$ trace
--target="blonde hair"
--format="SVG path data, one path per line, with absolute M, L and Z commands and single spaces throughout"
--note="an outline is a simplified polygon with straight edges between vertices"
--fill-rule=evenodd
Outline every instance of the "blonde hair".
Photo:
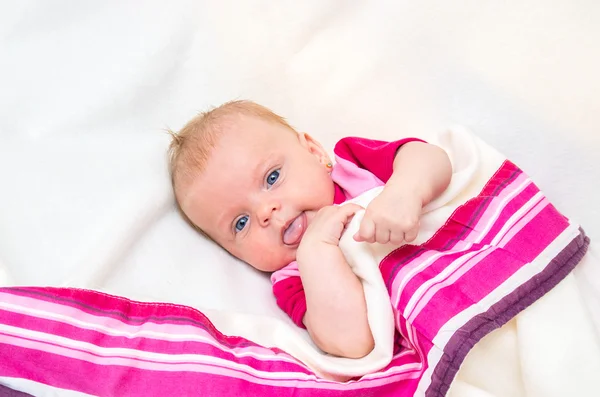
M 190 225 L 202 232 L 187 216 L 181 207 L 178 194 L 183 185 L 189 183 L 197 175 L 203 171 L 211 153 L 218 141 L 219 136 L 222 131 L 222 124 L 229 117 L 237 115 L 244 115 L 261 118 L 261 119 L 279 124 L 295 132 L 286 120 L 269 109 L 252 101 L 244 100 L 229 101 L 222 105 L 201 113 L 192 119 L 177 133 L 168 131 L 172 138 L 168 151 L 170 175 L 173 189 L 179 211 Z

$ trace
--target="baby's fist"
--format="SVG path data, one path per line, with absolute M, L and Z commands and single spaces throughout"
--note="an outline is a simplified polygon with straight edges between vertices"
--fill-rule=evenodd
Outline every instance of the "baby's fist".
M 363 242 L 386 244 L 389 243 L 399 245 L 404 242 L 411 242 L 415 240 L 418 234 L 419 226 L 419 221 L 422 208 L 422 202 L 416 196 L 412 195 L 400 196 L 384 189 L 367 207 L 358 232 L 354 236 L 355 241 Z

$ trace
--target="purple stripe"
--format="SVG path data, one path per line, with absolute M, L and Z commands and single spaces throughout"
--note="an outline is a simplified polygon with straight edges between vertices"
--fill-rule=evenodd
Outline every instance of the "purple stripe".
M 0 397 L 32 397 L 31 395 L 23 392 L 12 389 L 4 385 L 0 384 Z
M 544 270 L 517 288 L 502 300 L 489 308 L 487 312 L 477 315 L 460 328 L 448 342 L 445 348 L 444 353 L 433 372 L 431 383 L 425 394 L 428 397 L 441 397 L 445 396 L 464 359 L 472 347 L 492 331 L 501 327 L 552 289 L 566 277 L 576 266 L 581 260 L 587 251 L 590 240 L 580 228 L 580 234 L 571 241 L 548 265 Z

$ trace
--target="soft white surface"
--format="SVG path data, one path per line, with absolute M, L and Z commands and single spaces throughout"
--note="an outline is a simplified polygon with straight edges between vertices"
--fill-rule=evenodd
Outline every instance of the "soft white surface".
M 288 117 L 293 125 L 318 137 L 329 147 L 340 137 L 352 134 L 384 139 L 410 135 L 428 136 L 452 123 L 465 124 L 527 171 L 561 210 L 583 225 L 592 237 L 600 236 L 599 199 L 600 162 L 593 159 L 600 148 L 600 78 L 599 35 L 600 3 L 593 1 L 417 2 L 275 1 L 170 1 L 49 2 L 41 1 L 2 2 L 0 9 L 0 261 L 3 284 L 68 285 L 131 291 L 131 297 L 159 299 L 168 290 L 175 302 L 194 291 L 199 306 L 264 314 L 276 309 L 268 287 L 251 293 L 252 299 L 236 300 L 237 289 L 213 288 L 222 281 L 243 286 L 246 280 L 262 280 L 262 276 L 237 262 L 189 229 L 176 213 L 170 194 L 164 154 L 168 140 L 162 128 L 178 129 L 198 111 L 236 97 L 255 99 Z M 164 267 L 173 272 L 173 280 L 162 276 Z M 135 284 L 119 285 L 137 274 Z

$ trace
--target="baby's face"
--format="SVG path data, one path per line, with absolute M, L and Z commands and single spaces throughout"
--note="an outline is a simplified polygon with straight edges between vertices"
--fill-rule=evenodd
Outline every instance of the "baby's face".
M 334 187 L 326 165 L 330 161 L 326 153 L 318 143 L 306 135 L 299 135 L 279 124 L 252 117 L 240 116 L 224 126 L 216 146 L 212 152 L 204 170 L 186 190 L 181 208 L 191 220 L 233 255 L 262 271 L 276 271 L 296 259 L 297 248 L 306 229 L 319 209 L 333 203 Z

